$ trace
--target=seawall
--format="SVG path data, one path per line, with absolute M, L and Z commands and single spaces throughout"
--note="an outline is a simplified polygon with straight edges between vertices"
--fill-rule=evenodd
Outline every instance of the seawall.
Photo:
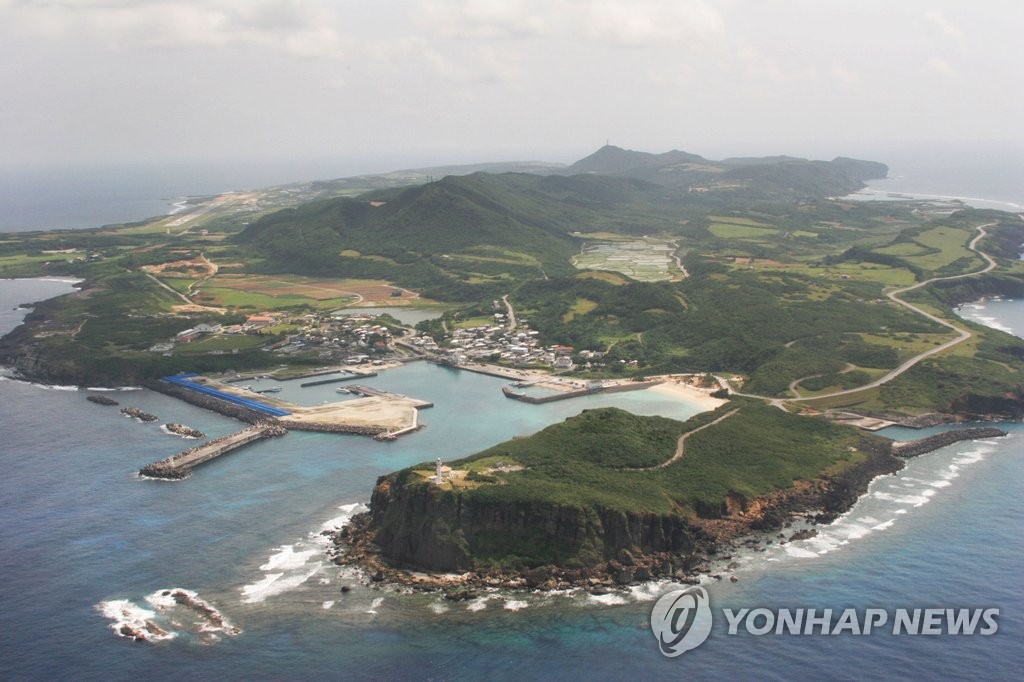
M 960 441 L 1001 437 L 1008 435 L 1006 431 L 992 427 L 980 427 L 947 431 L 911 441 L 892 443 L 891 448 L 892 454 L 904 458 L 914 457 L 925 454 Z
M 270 423 L 264 423 L 227 436 L 210 441 L 202 445 L 188 449 L 173 456 L 146 466 L 139 470 L 140 475 L 155 478 L 178 480 L 186 478 L 193 468 L 222 455 L 262 439 L 284 435 L 287 431 L 283 427 Z
M 507 398 L 531 404 L 542 404 L 600 393 L 611 393 L 641 390 L 663 383 L 662 381 L 639 381 L 603 387 L 597 387 L 557 393 L 544 396 L 532 396 L 518 392 L 507 386 L 502 387 L 502 392 Z

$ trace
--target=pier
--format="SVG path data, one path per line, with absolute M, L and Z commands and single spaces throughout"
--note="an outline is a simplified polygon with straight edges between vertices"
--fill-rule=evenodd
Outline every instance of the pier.
M 288 431 L 277 424 L 266 423 L 251 427 L 239 432 L 210 441 L 204 444 L 184 451 L 173 456 L 148 465 L 139 470 L 140 474 L 147 477 L 174 480 L 179 480 L 187 477 L 193 468 L 222 455 L 262 439 L 284 435 Z
M 303 388 L 349 381 L 361 378 L 365 378 L 377 376 L 377 372 L 358 373 L 350 372 L 349 375 L 306 382 L 299 384 Z
M 583 389 L 574 390 L 542 396 L 531 396 L 507 386 L 502 387 L 503 394 L 508 398 L 531 404 L 542 404 L 589 395 L 640 390 L 646 389 L 665 382 L 661 380 L 654 380 L 650 381 L 639 381 L 615 384 L 606 386 L 598 385 Z

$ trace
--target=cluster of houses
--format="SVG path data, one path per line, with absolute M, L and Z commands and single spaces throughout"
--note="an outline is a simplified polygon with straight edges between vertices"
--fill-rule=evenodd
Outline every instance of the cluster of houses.
M 540 332 L 530 329 L 525 320 L 519 320 L 513 329 L 504 314 L 494 313 L 493 324 L 455 329 L 439 342 L 427 334 L 416 334 L 397 339 L 392 328 L 377 321 L 373 316 L 360 314 L 339 316 L 316 314 L 288 317 L 265 313 L 251 316 L 243 324 L 223 325 L 201 323 L 180 332 L 172 340 L 152 346 L 151 351 L 169 354 L 178 346 L 192 343 L 207 336 L 219 334 L 262 334 L 269 326 L 294 325 L 295 331 L 267 346 L 266 350 L 281 354 L 316 352 L 321 360 L 355 364 L 379 361 L 396 350 L 396 343 L 408 351 L 437 358 L 454 365 L 470 362 L 495 362 L 515 367 L 550 367 L 557 371 L 570 371 L 579 367 L 603 366 L 603 353 L 589 350 L 577 351 L 572 346 L 556 345 L 542 345 L 539 340 Z M 224 350 L 210 350 L 219 354 Z
M 582 351 L 577 354 L 573 347 L 560 345 L 542 345 L 539 340 L 540 332 L 530 329 L 525 321 L 519 321 L 515 329 L 510 330 L 505 323 L 505 315 L 494 314 L 494 325 L 489 325 L 455 329 L 452 333 L 443 339 L 440 346 L 430 337 L 420 336 L 411 340 L 412 344 L 430 353 L 438 355 L 451 364 L 456 365 L 472 362 L 498 362 L 515 367 L 540 366 L 550 367 L 558 371 L 568 371 L 577 368 L 574 357 L 582 359 L 588 363 L 599 358 L 604 354 L 592 351 Z
M 288 354 L 304 351 L 317 351 L 322 358 L 349 361 L 353 363 L 369 361 L 371 354 L 382 354 L 391 351 L 392 330 L 384 325 L 374 323 L 372 316 L 363 315 L 339 317 L 330 317 L 321 315 L 285 316 L 265 313 L 248 317 L 243 324 L 225 325 L 201 323 L 180 332 L 171 340 L 151 346 L 150 351 L 170 353 L 178 346 L 192 343 L 212 335 L 249 335 L 266 333 L 268 328 L 280 325 L 294 325 L 296 331 L 266 347 L 267 351 Z M 224 352 L 215 350 L 210 353 Z

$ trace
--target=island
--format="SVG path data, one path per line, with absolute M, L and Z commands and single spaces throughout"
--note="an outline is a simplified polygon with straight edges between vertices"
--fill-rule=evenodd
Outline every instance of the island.
M 687 578 L 730 542 L 752 532 L 782 533 L 796 518 L 826 520 L 847 509 L 874 476 L 898 470 L 903 458 L 941 445 L 942 438 L 900 448 L 872 432 L 887 425 L 1014 420 L 1024 415 L 1024 340 L 959 318 L 955 306 L 984 296 L 1024 294 L 1024 219 L 1012 213 L 973 209 L 955 200 L 868 201 L 854 193 L 888 170 L 880 163 L 838 157 L 828 162 L 784 157 L 713 160 L 679 150 L 656 155 L 607 146 L 571 165 L 521 164 L 425 169 L 197 198 L 180 214 L 90 230 L 18 234 L 0 243 L 0 276 L 76 276 L 78 292 L 34 305 L 24 324 L 0 340 L 0 362 L 30 381 L 94 386 L 144 385 L 258 425 L 259 437 L 296 428 L 393 438 L 419 429 L 416 398 L 368 393 L 350 380 L 416 360 L 505 377 L 507 398 L 536 404 L 684 379 L 721 403 L 685 422 L 596 409 L 466 458 L 431 452 L 422 464 L 380 477 L 369 510 L 336 537 L 336 562 L 367 566 L 370 576 L 422 584 L 415 571 L 460 572 L 506 586 L 603 586 L 659 577 Z M 338 384 L 338 392 L 363 392 L 364 407 L 294 409 L 288 402 L 235 385 L 262 376 Z M 148 471 L 181 477 L 208 454 L 202 445 Z M 434 311 L 416 323 L 394 315 L 406 309 Z M 993 437 L 997 432 L 962 431 L 962 437 Z M 229 443 L 250 442 L 246 431 Z

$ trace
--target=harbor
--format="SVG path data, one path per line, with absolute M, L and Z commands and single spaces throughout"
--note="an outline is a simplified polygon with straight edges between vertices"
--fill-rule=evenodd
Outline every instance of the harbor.
M 434 406 L 432 402 L 360 383 L 347 383 L 345 388 L 336 390 L 345 398 L 314 405 L 299 405 L 257 386 L 240 386 L 235 376 L 216 378 L 195 374 L 179 374 L 151 383 L 151 388 L 198 406 L 252 424 L 253 428 L 192 448 L 143 468 L 139 473 L 152 478 L 176 479 L 185 478 L 195 466 L 267 437 L 283 435 L 289 430 L 364 436 L 389 443 L 423 428 L 418 411 Z M 656 387 L 681 393 L 682 398 L 702 400 L 709 410 L 721 402 L 709 397 L 708 388 L 698 387 L 700 380 L 698 376 L 668 375 L 639 380 L 582 381 L 534 371 L 523 371 L 492 365 L 475 364 L 456 368 L 515 381 L 514 385 L 501 387 L 505 397 L 524 403 L 537 405 L 600 394 L 642 390 Z M 359 378 L 367 379 L 378 374 L 373 371 L 346 371 L 318 372 L 320 378 L 299 384 L 299 390 Z M 305 395 L 293 386 L 291 396 Z

